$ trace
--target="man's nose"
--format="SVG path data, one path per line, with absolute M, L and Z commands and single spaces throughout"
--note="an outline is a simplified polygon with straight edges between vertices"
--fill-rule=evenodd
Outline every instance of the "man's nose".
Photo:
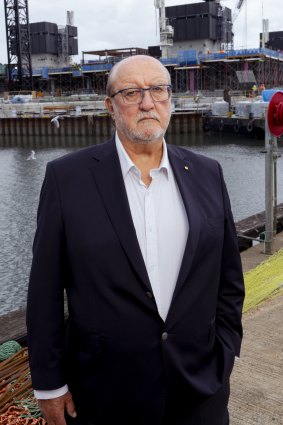
M 140 109 L 144 110 L 148 110 L 153 108 L 154 106 L 154 102 L 152 98 L 149 90 L 145 90 L 147 91 L 143 91 L 142 99 L 140 103 Z

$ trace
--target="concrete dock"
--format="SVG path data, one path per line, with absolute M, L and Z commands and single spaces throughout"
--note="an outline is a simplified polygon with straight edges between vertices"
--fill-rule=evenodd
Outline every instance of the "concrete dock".
M 243 319 L 244 331 L 244 338 L 242 347 L 241 358 L 237 360 L 233 371 L 231 380 L 230 415 L 230 425 L 283 425 L 283 320 L 283 291 L 279 295 L 265 302 L 255 309 L 245 314 Z
M 241 357 L 236 363 L 231 378 L 231 393 L 229 406 L 230 416 L 230 425 L 283 425 L 283 286 L 281 291 L 255 308 L 245 313 L 243 317 L 244 337 L 242 346 Z M 263 254 L 263 244 L 259 244 L 241 253 L 244 272 L 251 270 L 270 257 Z M 283 231 L 276 236 L 274 246 L 277 251 L 283 247 Z
M 263 253 L 264 249 L 264 245 L 265 244 L 261 243 L 246 250 L 241 253 L 241 257 L 243 269 L 244 273 L 250 270 L 255 268 L 258 265 L 269 258 L 269 255 L 266 255 Z M 276 252 L 282 248 L 283 248 L 283 231 L 279 233 L 278 233 L 274 239 L 274 251 Z M 283 263 L 282 266 L 283 268 Z

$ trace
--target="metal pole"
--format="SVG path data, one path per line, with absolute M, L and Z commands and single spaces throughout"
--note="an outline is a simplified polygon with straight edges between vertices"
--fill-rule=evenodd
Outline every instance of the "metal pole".
M 273 207 L 274 213 L 274 219 L 273 232 L 274 238 L 277 232 L 277 160 L 278 156 L 277 152 L 275 153 L 274 154 L 274 160 L 273 158 L 274 164 L 274 203 Z
M 265 146 L 266 150 L 265 165 L 265 234 L 264 253 L 268 255 L 272 255 L 274 248 L 274 233 L 273 229 L 274 223 L 274 148 L 276 145 L 277 139 L 270 133 L 268 123 L 267 116 L 267 112 L 265 115 Z

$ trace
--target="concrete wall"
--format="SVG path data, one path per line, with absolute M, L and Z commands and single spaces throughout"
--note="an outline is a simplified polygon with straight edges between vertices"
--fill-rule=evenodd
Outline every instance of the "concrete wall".
M 38 69 L 43 67 L 54 68 L 60 68 L 68 66 L 70 66 L 70 62 L 63 62 L 62 57 L 55 54 L 41 53 L 43 54 L 32 54 L 31 58 L 32 62 L 32 66 L 34 69 Z
M 0 136 L 20 136 L 24 142 L 27 136 L 37 136 L 35 137 L 45 136 L 102 136 L 106 139 L 112 135 L 115 129 L 114 128 L 112 120 L 109 116 L 82 116 L 80 117 L 68 117 L 59 120 L 59 128 L 52 124 L 50 118 L 8 118 L 0 119 Z M 202 118 L 200 114 L 179 114 L 173 114 L 168 129 L 168 134 L 177 134 L 188 133 L 202 128 Z
M 179 41 L 175 42 L 173 46 L 168 48 L 169 57 L 174 57 L 178 55 L 178 51 L 183 50 L 196 50 L 198 54 L 200 51 L 201 53 L 206 54 L 210 51 L 211 52 L 219 51 L 220 49 L 220 42 L 218 42 L 206 39 L 207 40 L 199 40 Z

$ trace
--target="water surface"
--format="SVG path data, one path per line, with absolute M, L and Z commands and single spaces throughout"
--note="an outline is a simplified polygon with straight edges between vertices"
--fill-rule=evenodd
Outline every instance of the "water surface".
M 33 137 L 24 139 L 10 138 L 3 138 L 0 142 L 0 314 L 17 309 L 25 304 L 26 300 L 27 285 L 31 260 L 32 243 L 34 235 L 39 194 L 47 162 L 79 148 L 93 143 L 93 138 L 37 138 Z M 210 133 L 192 133 L 184 135 L 170 135 L 168 139 L 169 143 L 185 146 L 194 151 L 218 160 L 222 167 L 230 196 L 235 222 L 264 209 L 264 156 L 261 152 L 264 148 L 264 141 L 251 139 L 240 138 L 232 135 L 227 136 Z M 283 161 L 279 158 L 278 165 L 278 201 L 283 203 Z M 27 160 L 32 148 L 35 150 L 36 160 Z M 96 142 L 103 141 L 96 138 Z

